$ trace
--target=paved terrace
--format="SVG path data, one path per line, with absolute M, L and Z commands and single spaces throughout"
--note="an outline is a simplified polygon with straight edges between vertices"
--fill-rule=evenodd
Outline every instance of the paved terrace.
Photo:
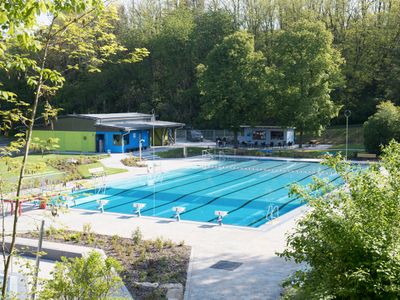
M 132 232 L 139 226 L 145 238 L 150 239 L 161 237 L 178 242 L 184 240 L 186 244 L 192 246 L 192 256 L 189 268 L 188 280 L 184 299 L 278 299 L 281 291 L 280 284 L 297 266 L 292 263 L 288 263 L 276 256 L 275 252 L 283 250 L 285 243 L 285 233 L 291 230 L 295 224 L 295 220 L 304 213 L 305 208 L 301 207 L 282 216 L 278 219 L 257 229 L 231 226 L 226 225 L 221 227 L 211 224 L 186 221 L 176 222 L 171 220 L 147 217 L 138 218 L 131 215 L 93 212 L 74 209 L 54 219 L 49 213 L 41 210 L 35 210 L 26 212 L 19 218 L 18 231 L 37 230 L 41 219 L 46 218 L 46 226 L 63 226 L 73 230 L 82 231 L 83 224 L 90 223 L 96 233 L 112 235 L 117 234 L 123 237 L 130 237 Z M 203 160 L 194 158 L 185 160 L 160 160 L 163 171 L 207 163 Z M 109 176 L 108 181 L 146 174 L 146 168 L 129 168 L 128 172 Z M 242 263 L 238 268 L 232 271 L 215 269 L 209 267 L 221 260 L 227 260 Z M 11 230 L 12 219 L 9 215 L 6 219 L 7 232 Z M 118 164 L 115 157 L 109 164 Z

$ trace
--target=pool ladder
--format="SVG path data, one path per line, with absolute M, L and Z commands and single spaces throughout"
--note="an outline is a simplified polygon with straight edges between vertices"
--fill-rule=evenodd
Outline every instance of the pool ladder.
M 220 160 L 226 160 L 226 156 L 224 151 L 219 151 L 218 158 Z
M 279 217 L 279 206 L 275 205 L 269 205 L 267 209 L 266 216 L 267 222 L 270 221 L 271 221 Z
M 202 150 L 202 158 L 210 159 L 214 159 L 214 156 L 209 150 L 205 149 L 207 150 Z

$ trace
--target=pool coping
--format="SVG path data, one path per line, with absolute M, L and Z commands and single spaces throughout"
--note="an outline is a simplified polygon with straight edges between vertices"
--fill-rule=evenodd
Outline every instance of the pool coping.
M 283 223 L 287 222 L 295 216 L 302 214 L 309 209 L 307 203 L 295 208 L 288 212 L 280 216 L 269 221 L 258 227 L 245 226 L 225 224 L 221 225 L 223 227 L 230 228 L 238 230 L 255 231 L 269 231 Z M 139 217 L 133 214 L 120 213 L 116 212 L 110 212 L 106 211 L 102 213 L 98 210 L 93 210 L 70 207 L 70 209 L 76 211 L 84 213 L 102 214 L 116 216 L 123 216 L 133 218 L 139 218 L 153 220 L 168 221 L 168 223 L 172 223 L 179 222 L 171 218 L 166 218 L 154 216 L 143 216 L 143 215 Z M 180 219 L 179 223 L 187 224 L 200 225 L 206 225 L 210 227 L 221 227 L 217 223 L 203 222 L 199 221 L 185 220 Z
M 137 218 L 153 220 L 167 221 L 169 221 L 165 223 L 172 223 L 179 222 L 172 218 L 166 218 L 154 216 L 143 216 L 143 215 L 139 217 L 133 214 L 120 213 L 116 212 L 110 212 L 106 211 L 102 213 L 98 210 L 81 209 L 79 208 L 70 207 L 70 209 L 76 211 L 81 212 L 102 214 L 107 215 L 122 216 L 134 218 Z M 212 227 L 221 227 L 216 223 L 204 222 L 198 221 L 184 220 L 180 219 L 179 223 L 183 223 L 197 225 L 206 225 Z M 223 224 L 222 227 L 247 230 L 255 231 L 259 231 L 259 229 L 263 226 L 267 224 L 267 223 L 259 227 L 250 227 L 237 225 Z
M 277 160 L 288 161 L 309 162 L 320 163 L 324 161 L 324 159 L 312 158 L 301 158 L 281 157 L 270 157 L 252 156 L 232 155 L 224 155 L 225 158 L 234 159 L 245 159 L 266 160 Z M 352 160 L 348 160 L 346 161 L 352 164 L 367 164 L 365 165 L 374 164 L 378 162 L 370 161 L 362 161 Z M 214 159 L 217 160 L 219 159 Z

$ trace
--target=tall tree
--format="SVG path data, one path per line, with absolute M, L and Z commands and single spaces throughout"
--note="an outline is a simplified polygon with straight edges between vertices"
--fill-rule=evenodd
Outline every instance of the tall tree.
M 382 146 L 386 146 L 392 140 L 400 141 L 400 107 L 396 106 L 392 103 L 388 101 L 380 103 L 377 107 L 377 111 L 374 115 L 370 116 L 364 124 L 364 141 L 365 147 L 368 152 L 373 153 L 379 154 L 382 150 Z
M 193 58 L 195 66 L 205 60 L 209 52 L 213 49 L 215 45 L 221 43 L 224 38 L 238 30 L 235 26 L 233 17 L 227 10 L 219 10 L 215 11 L 206 12 L 196 17 L 195 22 L 195 26 L 192 32 L 191 39 L 192 40 Z
M 229 128 L 233 130 L 235 138 L 235 144 L 237 144 L 237 136 L 240 129 L 240 125 L 249 124 L 253 125 L 261 118 L 267 107 L 266 102 L 267 100 L 265 92 L 265 73 L 264 58 L 261 52 L 254 51 L 254 40 L 253 36 L 245 32 L 237 32 L 226 37 L 221 44 L 216 45 L 206 58 L 205 65 L 198 65 L 199 85 L 202 94 L 202 113 L 205 119 L 212 120 L 219 128 Z
M 194 84 L 195 79 L 194 74 L 194 69 L 191 63 L 191 41 L 190 37 L 194 26 L 194 17 L 191 11 L 184 7 L 176 10 L 166 16 L 162 23 L 161 32 L 151 40 L 149 48 L 152 54 L 150 58 L 152 61 L 152 77 L 153 106 L 161 116 L 175 120 L 188 121 L 193 116 L 190 89 Z
M 340 107 L 331 100 L 331 91 L 342 83 L 341 77 L 340 66 L 343 61 L 338 51 L 332 47 L 332 36 L 322 23 L 315 23 L 307 21 L 293 23 L 287 30 L 282 31 L 277 35 L 274 47 L 273 65 L 270 69 L 270 79 L 274 85 L 274 96 L 275 116 L 280 125 L 296 127 L 300 135 L 299 143 L 302 147 L 304 131 L 309 131 L 318 133 L 328 125 L 331 119 L 337 115 Z
M 15 3 L 0 3 L 0 17 L 3 22 L 2 29 L 4 33 L 1 43 L 0 62 L 0 68 L 7 73 L 18 73 L 17 78 L 31 90 L 32 98 L 24 100 L 16 93 L 5 90 L 0 90 L 0 100 L 8 104 L 0 109 L 1 123 L 0 130 L 4 132 L 11 131 L 17 131 L 16 138 L 10 145 L 1 149 L 1 155 L 10 155 L 22 152 L 22 162 L 18 170 L 19 174 L 15 188 L 15 212 L 13 218 L 12 236 L 8 256 L 3 248 L 4 268 L 1 299 L 7 299 L 7 281 L 12 257 L 15 255 L 15 244 L 18 221 L 18 213 L 22 191 L 22 186 L 26 173 L 29 153 L 31 148 L 33 128 L 38 117 L 42 117 L 46 121 L 56 116 L 58 110 L 51 105 L 51 101 L 56 93 L 62 86 L 65 80 L 63 74 L 72 70 L 83 68 L 90 72 L 99 72 L 102 65 L 108 61 L 112 61 L 117 53 L 126 50 L 116 40 L 112 34 L 101 31 L 105 26 L 96 26 L 102 23 L 101 17 L 104 10 L 104 1 L 58 1 L 46 0 L 38 1 L 22 0 Z M 123 62 L 131 63 L 140 60 L 149 53 L 144 49 L 138 49 L 131 53 L 127 53 Z M 48 13 L 50 17 L 50 24 L 38 30 L 33 30 L 37 22 L 37 18 L 40 13 Z M 62 57 L 68 63 L 52 62 L 51 57 Z M 21 9 L 25 6 L 29 7 L 28 11 L 21 13 Z

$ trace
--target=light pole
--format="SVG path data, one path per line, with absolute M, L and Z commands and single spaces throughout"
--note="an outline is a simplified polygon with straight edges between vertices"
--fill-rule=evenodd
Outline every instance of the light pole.
M 122 139 L 121 144 L 121 150 L 122 156 L 123 158 L 124 150 L 124 137 L 130 133 L 130 131 L 129 129 L 127 133 L 122 133 L 121 136 Z
M 155 114 L 155 110 L 153 107 L 152 112 L 152 119 L 151 117 L 152 125 L 152 137 L 153 157 L 152 156 L 153 160 L 153 164 L 154 164 L 155 152 L 155 140 L 154 142 L 155 138 L 155 123 L 156 119 Z
M 351 111 L 350 110 L 346 110 L 344 111 L 344 115 L 346 118 L 346 145 L 345 150 L 346 148 L 345 156 L 347 161 L 348 155 L 348 121 L 351 114 Z
M 142 161 L 142 145 L 145 141 L 144 139 L 140 139 L 139 144 L 139 160 Z
M 155 110 L 153 107 L 152 112 L 152 119 L 151 117 L 152 125 L 152 162 L 153 166 L 152 170 L 153 174 L 152 173 L 153 179 L 153 216 L 155 216 L 155 188 L 156 183 L 155 178 L 155 161 L 154 163 L 155 155 L 155 123 L 156 119 L 155 114 Z

